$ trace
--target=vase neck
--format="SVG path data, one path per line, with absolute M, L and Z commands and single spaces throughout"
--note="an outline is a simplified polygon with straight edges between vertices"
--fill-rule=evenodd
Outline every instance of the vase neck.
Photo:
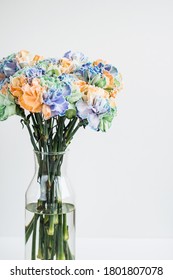
M 68 151 L 65 152 L 49 153 L 34 151 L 35 165 L 35 172 L 38 174 L 38 179 L 39 177 L 39 176 L 46 175 L 49 177 L 50 181 L 50 183 L 58 176 L 62 176 L 62 174 L 66 173 L 67 165 Z

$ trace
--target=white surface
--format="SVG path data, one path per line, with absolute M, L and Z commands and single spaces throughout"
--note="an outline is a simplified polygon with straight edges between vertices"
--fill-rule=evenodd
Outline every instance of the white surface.
M 120 93 L 117 101 L 118 109 L 118 114 L 110 131 L 106 134 L 96 133 L 90 130 L 80 131 L 71 146 L 71 157 L 69 167 L 70 177 L 76 191 L 77 207 L 77 229 L 79 237 L 102 238 L 114 237 L 155 238 L 162 238 L 173 237 L 173 136 L 172 113 L 173 95 L 172 76 L 173 54 L 173 1 L 167 0 L 106 0 L 90 0 L 82 2 L 78 0 L 69 1 L 51 0 L 29 0 L 0 0 L 0 10 L 1 41 L 0 58 L 20 49 L 26 49 L 48 56 L 60 56 L 69 49 L 82 51 L 93 59 L 102 58 L 107 60 L 116 65 L 123 75 L 125 86 L 123 93 Z M 33 163 L 32 148 L 26 130 L 22 130 L 18 118 L 12 118 L 0 124 L 0 204 L 1 236 L 22 236 L 24 227 L 24 194 L 33 172 Z
M 139 260 L 145 259 L 150 260 L 150 259 L 157 260 L 173 260 L 173 239 L 81 239 L 81 238 L 77 240 L 76 249 L 76 259 L 81 260 L 116 260 L 126 259 L 130 260 L 134 259 Z M 0 238 L 0 259 L 6 260 L 11 259 L 17 260 L 18 259 L 24 259 L 24 241 L 20 238 Z

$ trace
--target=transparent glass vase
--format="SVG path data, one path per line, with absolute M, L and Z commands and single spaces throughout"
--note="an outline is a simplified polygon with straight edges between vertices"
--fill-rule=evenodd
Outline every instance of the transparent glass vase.
M 71 260 L 75 259 L 75 214 L 74 197 L 72 189 L 67 176 L 67 152 L 53 153 L 48 153 L 38 152 L 34 151 L 35 165 L 35 174 L 26 192 L 26 215 L 25 238 L 26 245 L 25 250 L 25 258 L 29 260 Z

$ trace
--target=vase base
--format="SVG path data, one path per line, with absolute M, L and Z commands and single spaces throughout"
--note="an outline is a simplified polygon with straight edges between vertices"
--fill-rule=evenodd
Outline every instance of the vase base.
M 57 209 L 53 207 L 45 208 L 41 210 L 38 206 L 38 203 L 31 203 L 26 206 L 26 218 L 27 224 L 25 229 L 26 247 L 26 259 L 39 260 L 74 260 L 74 245 L 75 227 L 74 229 L 75 221 L 75 208 L 73 204 L 63 203 L 61 209 Z

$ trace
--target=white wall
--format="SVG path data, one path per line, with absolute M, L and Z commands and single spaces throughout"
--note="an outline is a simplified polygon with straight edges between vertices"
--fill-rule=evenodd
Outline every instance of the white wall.
M 81 237 L 173 237 L 173 127 L 172 123 L 173 101 L 172 79 L 173 55 L 173 38 L 172 34 L 173 22 L 173 2 L 168 0 L 161 1 L 149 0 L 142 1 L 136 0 L 79 1 L 37 0 L 24 1 L 20 0 L 11 1 L 7 0 L 0 0 L 0 23 L 1 29 L 0 36 L 1 40 L 0 58 L 21 49 L 25 49 L 48 56 L 60 56 L 67 50 L 79 50 L 85 53 L 93 59 L 101 57 L 115 64 L 123 74 L 125 86 L 124 91 L 118 96 L 118 114 L 111 129 L 107 134 L 97 133 L 88 129 L 80 132 L 71 145 L 71 153 L 69 175 L 76 191 L 77 207 L 77 235 Z M 22 236 L 23 232 L 24 214 L 24 194 L 33 172 L 33 163 L 32 150 L 26 130 L 22 130 L 18 118 L 14 117 L 0 124 L 0 235 Z

